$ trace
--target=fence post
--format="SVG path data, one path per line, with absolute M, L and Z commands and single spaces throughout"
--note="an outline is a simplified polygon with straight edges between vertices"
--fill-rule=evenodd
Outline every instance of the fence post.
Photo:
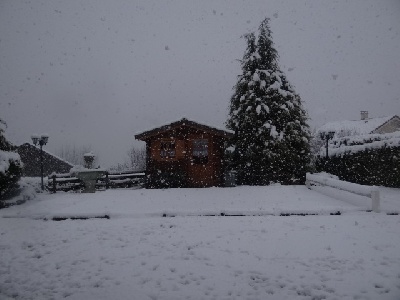
M 53 173 L 52 180 L 53 193 L 56 193 L 56 175 L 54 174 Z
M 109 174 L 108 170 L 105 174 L 106 178 L 105 177 L 106 185 L 106 189 L 109 189 Z
M 371 191 L 372 207 L 372 211 L 379 213 L 380 211 L 380 197 L 379 190 L 373 190 Z

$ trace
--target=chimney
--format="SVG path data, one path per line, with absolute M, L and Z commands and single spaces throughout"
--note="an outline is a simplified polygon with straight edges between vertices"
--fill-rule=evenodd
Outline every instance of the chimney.
M 367 120 L 368 118 L 368 111 L 361 111 L 361 120 Z

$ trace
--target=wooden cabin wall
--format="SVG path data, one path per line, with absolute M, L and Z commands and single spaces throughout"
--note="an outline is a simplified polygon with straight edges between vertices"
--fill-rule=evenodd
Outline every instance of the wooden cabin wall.
M 150 188 L 157 188 L 155 181 L 159 180 L 160 175 L 173 178 L 182 181 L 180 187 L 201 187 L 220 186 L 223 182 L 223 166 L 224 144 L 222 139 L 209 133 L 206 133 L 195 130 L 175 130 L 157 136 L 146 141 L 148 155 L 147 168 L 148 182 L 147 186 Z M 198 139 L 208 139 L 208 161 L 205 165 L 194 163 L 192 155 L 193 151 L 193 140 Z M 174 158 L 161 158 L 160 151 L 161 142 L 165 140 L 174 140 L 176 153 Z

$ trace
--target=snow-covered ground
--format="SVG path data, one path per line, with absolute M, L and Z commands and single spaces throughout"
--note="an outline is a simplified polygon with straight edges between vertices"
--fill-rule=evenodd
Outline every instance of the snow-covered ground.
M 150 190 L 110 190 L 93 194 L 60 193 L 52 195 L 42 194 L 25 204 L 0 210 L 0 299 L 247 299 L 400 299 L 400 215 L 387 215 L 388 212 L 400 211 L 400 189 L 381 189 L 382 213 L 366 212 L 370 204 L 368 199 L 354 198 L 342 193 L 337 197 L 347 201 L 338 200 L 300 186 L 270 186 L 225 188 Z M 111 219 L 44 221 L 55 217 L 102 216 L 107 214 Z M 319 214 L 306 216 L 279 216 L 288 213 Z M 247 215 L 238 217 L 204 216 L 222 214 Z M 342 215 L 329 215 L 339 210 Z M 327 187 L 325 193 L 335 195 Z M 165 214 L 177 217 L 161 217 Z

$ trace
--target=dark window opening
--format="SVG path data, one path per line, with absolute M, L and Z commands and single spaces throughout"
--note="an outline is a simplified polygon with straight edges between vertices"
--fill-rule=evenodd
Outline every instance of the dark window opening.
M 175 143 L 174 141 L 163 141 L 161 142 L 160 151 L 160 156 L 163 158 L 173 158 L 176 156 Z
M 208 161 L 208 140 L 206 139 L 196 139 L 198 140 L 193 140 L 193 153 L 192 158 L 193 156 L 193 162 L 197 164 L 206 164 Z

